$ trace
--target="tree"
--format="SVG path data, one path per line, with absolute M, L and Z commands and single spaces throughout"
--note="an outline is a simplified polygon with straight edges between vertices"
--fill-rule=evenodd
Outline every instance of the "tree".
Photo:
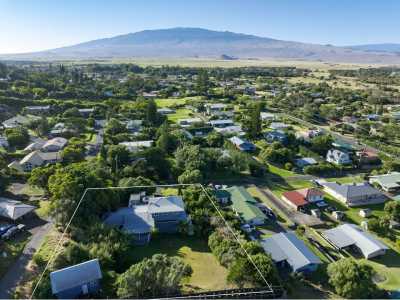
M 157 105 L 153 99 L 149 99 L 147 103 L 146 110 L 146 121 L 151 125 L 157 125 L 158 121 Z
M 262 126 L 261 113 L 261 104 L 257 102 L 251 110 L 251 111 L 247 124 L 247 134 L 252 138 L 257 138 L 261 133 Z
M 106 128 L 105 129 L 105 134 L 112 136 L 114 136 L 118 134 L 125 133 L 127 132 L 127 129 L 125 125 L 120 122 L 116 119 L 112 118 L 107 124 Z
M 107 151 L 107 160 L 108 164 L 112 167 L 112 170 L 115 171 L 118 169 L 121 169 L 130 162 L 130 153 L 128 149 L 123 145 L 110 145 Z
M 56 170 L 56 165 L 48 165 L 50 166 L 40 167 L 34 168 L 31 172 L 29 177 L 28 182 L 30 185 L 38 187 L 44 189 L 48 192 L 48 181 L 50 177 L 50 176 L 54 174 Z
M 203 182 L 202 181 L 202 173 L 198 170 L 191 170 L 189 169 L 185 171 L 178 177 L 178 182 L 182 184 L 199 183 Z
M 204 154 L 202 150 L 199 145 L 183 145 L 182 147 L 178 148 L 176 152 L 175 153 L 176 164 L 179 169 L 184 170 L 201 170 L 205 167 L 205 163 Z
M 135 298 L 156 297 L 172 295 L 176 294 L 179 290 L 180 283 L 183 278 L 191 275 L 192 271 L 190 266 L 177 257 L 169 257 L 164 254 L 155 254 L 150 258 L 146 258 L 139 263 L 132 265 L 129 269 L 119 276 L 117 280 L 117 294 L 119 298 Z
M 396 221 L 400 221 L 400 202 L 398 201 L 390 201 L 385 204 L 384 210 L 392 219 Z
M 197 76 L 196 84 L 195 89 L 196 87 L 196 92 L 200 95 L 204 96 L 208 95 L 208 91 L 210 86 L 209 76 L 207 71 L 205 70 L 200 70 Z
M 345 258 L 328 265 L 327 271 L 329 278 L 329 282 L 334 288 L 337 294 L 346 298 L 373 298 L 378 289 L 373 280 L 374 273 L 375 273 L 371 266 L 365 264 L 357 263 L 353 258 Z
M 155 183 L 151 180 L 147 178 L 141 176 L 135 177 L 137 178 L 129 177 L 123 178 L 119 180 L 119 186 L 129 188 L 128 193 L 138 193 L 142 191 L 144 191 L 149 195 L 154 194 L 156 191 L 156 187 Z M 133 187 L 135 186 L 147 186 L 142 188 L 137 187 Z
M 173 137 L 170 132 L 168 123 L 169 122 L 165 121 L 160 128 L 159 133 L 159 137 L 156 144 L 157 144 L 158 149 L 159 148 L 166 153 L 170 153 L 174 150 L 175 144 L 173 138 Z
M 85 149 L 82 145 L 70 144 L 62 150 L 61 155 L 64 164 L 69 164 L 74 162 L 78 162 L 84 160 L 85 156 Z
M 332 146 L 333 139 L 332 138 L 330 135 L 319 135 L 321 136 L 314 137 L 311 141 L 311 150 L 318 153 L 319 154 L 324 156 Z
M 388 216 L 384 217 L 382 217 L 378 219 L 376 218 L 372 219 L 368 221 L 368 230 L 372 231 L 376 233 L 381 236 L 385 236 L 389 234 L 390 232 L 390 220 Z
M 234 283 L 240 287 L 250 284 L 260 287 L 265 286 L 265 280 L 270 283 L 275 284 L 279 282 L 279 278 L 273 261 L 270 256 L 264 253 L 258 253 L 254 255 L 250 255 L 251 260 L 247 257 L 240 257 L 231 265 L 229 269 L 229 273 L 227 277 L 228 282 Z M 255 264 L 257 268 L 253 265 Z
M 26 146 L 29 141 L 29 136 L 28 132 L 25 128 L 21 127 L 16 127 L 18 128 L 12 128 L 6 129 L 5 133 L 7 138 L 7 140 L 10 146 L 20 148 Z
M 213 131 L 212 132 L 208 134 L 206 138 L 206 143 L 207 141 L 208 146 L 213 147 L 221 147 L 223 144 L 224 139 L 223 138 L 222 134 L 218 133 L 220 132 Z

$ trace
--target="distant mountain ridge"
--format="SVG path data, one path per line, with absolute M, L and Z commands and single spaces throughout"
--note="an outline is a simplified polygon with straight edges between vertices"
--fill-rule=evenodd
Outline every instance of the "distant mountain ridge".
M 351 46 L 347 47 L 356 50 L 368 51 L 375 52 L 379 52 L 400 53 L 400 44 L 390 43 L 383 43 L 381 44 L 371 44 L 361 45 Z
M 337 47 L 330 45 L 321 45 L 279 40 L 270 38 L 226 31 L 216 31 L 199 28 L 179 28 L 148 30 L 107 38 L 90 41 L 71 46 L 33 53 L 0 56 L 4 59 L 47 59 L 51 60 L 62 59 L 101 59 L 124 58 L 212 58 L 216 59 L 232 57 L 239 59 L 282 59 L 335 62 L 362 63 L 376 63 L 395 64 L 400 63 L 400 55 L 396 53 L 374 51 L 374 52 L 346 47 Z

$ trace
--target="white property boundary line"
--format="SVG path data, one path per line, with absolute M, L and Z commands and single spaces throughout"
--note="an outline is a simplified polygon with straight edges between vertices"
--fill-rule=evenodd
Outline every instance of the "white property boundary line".
M 82 202 L 88 191 L 95 190 L 118 190 L 138 188 L 171 187 L 180 187 L 195 186 L 199 186 L 210 201 L 224 222 L 227 227 L 230 231 L 247 256 L 249 260 L 253 265 L 269 289 L 270 290 L 266 292 L 274 293 L 271 285 L 266 279 L 252 258 L 244 247 L 241 241 L 224 217 L 218 207 L 215 203 L 202 184 L 167 184 L 163 185 L 147 185 L 124 187 L 115 187 L 93 188 L 86 188 L 83 193 L 74 211 L 63 232 L 59 240 L 42 273 L 40 274 L 39 279 L 35 286 L 29 299 L 32 299 L 47 270 L 53 262 L 56 257 L 56 253 L 58 252 L 66 233 L 70 226 Z

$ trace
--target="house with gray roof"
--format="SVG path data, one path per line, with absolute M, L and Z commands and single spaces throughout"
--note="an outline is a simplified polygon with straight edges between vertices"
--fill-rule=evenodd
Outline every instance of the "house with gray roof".
M 374 184 L 376 184 L 385 191 L 387 192 L 391 192 L 398 191 L 400 188 L 400 172 L 392 172 L 392 173 L 380 175 L 370 176 L 369 179 L 369 183 Z
M 382 203 L 386 201 L 387 197 L 382 192 L 370 185 L 366 182 L 357 184 L 358 183 L 348 184 L 342 184 L 334 182 L 324 182 L 320 184 L 323 186 L 324 191 L 333 197 L 339 200 L 345 204 L 350 207 L 357 206 L 376 204 Z
M 160 233 L 173 233 L 177 232 L 181 223 L 188 220 L 187 214 L 186 214 L 182 197 L 178 196 L 169 196 L 167 197 L 156 197 L 146 198 L 146 203 L 135 205 L 135 204 L 128 207 L 121 208 L 107 216 L 104 222 L 111 226 L 115 226 L 125 231 L 133 236 L 136 245 L 141 245 L 147 244 L 150 240 L 153 229 L 157 229 Z
M 318 267 L 319 264 L 322 264 L 321 260 L 306 246 L 304 242 L 297 237 L 293 232 L 287 232 L 285 233 L 279 233 L 272 236 L 261 241 L 261 244 L 266 253 L 270 254 L 273 260 L 278 267 L 291 267 L 292 271 L 297 273 L 300 272 L 307 273 L 315 271 Z
M 58 299 L 74 299 L 96 294 L 100 289 L 100 281 L 102 278 L 102 274 L 98 258 L 65 268 L 50 273 L 50 280 L 52 292 Z
M 335 228 L 327 230 L 322 232 L 322 236 L 333 246 L 338 249 L 355 248 L 367 259 L 373 258 L 380 255 L 384 255 L 389 248 L 386 245 L 370 234 L 364 231 L 359 227 L 353 224 L 344 224 Z
M 7 166 L 21 172 L 29 172 L 34 168 L 50 164 L 54 164 L 62 161 L 62 158 L 60 152 L 48 152 L 34 151 L 26 155 L 21 161 L 14 161 Z
M 33 211 L 36 207 L 31 205 L 26 204 L 20 201 L 14 200 L 7 198 L 0 197 L 0 216 L 6 218 L 10 219 L 15 221 L 16 220 Z

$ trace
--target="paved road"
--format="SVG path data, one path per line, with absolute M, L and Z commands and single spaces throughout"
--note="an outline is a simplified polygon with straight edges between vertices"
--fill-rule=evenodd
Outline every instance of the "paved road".
M 9 299 L 12 295 L 17 285 L 22 278 L 26 271 L 26 268 L 29 262 L 32 258 L 34 254 L 40 247 L 45 237 L 52 227 L 52 223 L 48 222 L 35 231 L 32 236 L 31 239 L 25 247 L 21 255 L 9 269 L 2 279 L 0 279 L 0 299 Z

